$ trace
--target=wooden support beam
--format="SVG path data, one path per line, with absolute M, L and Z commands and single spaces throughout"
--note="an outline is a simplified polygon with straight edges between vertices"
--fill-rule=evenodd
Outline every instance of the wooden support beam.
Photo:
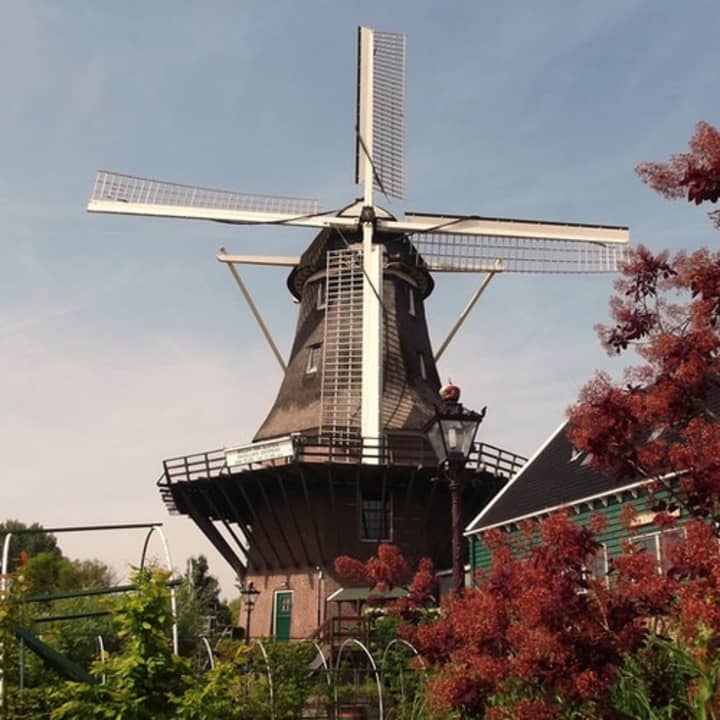
M 187 497 L 187 502 L 188 514 L 200 528 L 230 565 L 236 573 L 240 576 L 244 575 L 246 567 L 238 555 L 234 552 L 225 539 L 210 520 L 197 509 L 191 499 Z
M 431 483 L 431 488 L 428 497 L 423 517 L 423 525 L 427 526 L 432 508 L 434 499 L 437 491 L 437 487 L 440 481 L 436 480 Z
M 253 569 L 259 569 L 256 562 L 252 561 L 252 553 L 255 552 L 259 555 L 265 568 L 269 570 L 270 566 L 266 557 L 257 542 L 253 542 L 253 533 L 242 519 L 238 511 L 235 503 L 223 485 L 223 481 L 219 481 L 217 485 L 229 508 L 233 520 L 240 528 L 243 534 L 247 539 L 249 547 L 247 552 L 248 556 L 248 564 Z
M 200 486 L 200 491 L 205 501 L 211 509 L 216 520 L 220 520 L 225 528 L 238 546 L 242 554 L 247 557 L 248 551 L 242 542 L 237 536 L 235 532 L 229 524 L 226 518 L 226 513 L 221 513 L 212 498 L 211 494 L 206 487 Z
M 311 561 L 304 539 L 297 522 L 297 518 L 288 497 L 283 478 L 281 473 L 276 473 L 274 475 L 278 483 L 285 505 L 287 512 L 291 519 L 294 530 L 298 538 L 305 560 L 306 566 L 311 567 L 313 563 Z
M 323 565 L 327 565 L 327 560 L 323 549 L 323 545 L 321 541 L 315 514 L 310 498 L 305 475 L 305 472 L 302 467 L 298 469 L 300 477 L 307 508 L 310 516 L 314 534 L 320 557 Z
M 364 538 L 364 521 L 362 509 L 362 491 L 360 473 L 360 469 L 357 469 L 355 475 L 355 491 L 356 521 L 360 538 Z
M 245 488 L 242 476 L 250 473 L 240 473 L 235 475 L 236 483 L 250 512 L 252 520 L 253 532 L 257 528 L 261 528 L 271 550 L 277 561 L 278 567 L 283 568 L 283 562 L 281 557 L 278 552 L 266 527 L 259 521 L 259 517 L 255 510 L 254 506 Z M 268 569 L 274 569 L 273 565 L 268 563 Z
M 402 515 L 404 519 L 408 518 L 410 504 L 412 497 L 416 473 L 416 469 L 413 469 L 408 483 L 405 496 L 405 500 Z
M 334 520 L 332 524 L 334 528 L 335 538 L 334 536 L 335 547 L 341 547 L 340 538 L 340 524 L 337 520 L 336 501 L 332 467 L 330 464 L 327 469 L 327 475 L 329 494 L 330 499 L 331 513 Z
M 383 467 L 381 482 L 381 508 L 383 513 L 383 517 L 387 519 L 387 516 L 385 508 L 387 489 L 387 466 Z M 385 535 L 392 540 L 393 519 L 391 514 L 389 526 L 385 528 Z M 393 509 L 391 504 L 391 513 Z
M 270 503 L 264 484 L 264 478 L 256 473 L 255 478 L 266 507 L 276 526 L 279 534 L 283 541 L 288 553 L 294 567 L 301 567 L 297 559 L 285 531 L 284 525 L 280 521 L 275 510 L 274 504 Z

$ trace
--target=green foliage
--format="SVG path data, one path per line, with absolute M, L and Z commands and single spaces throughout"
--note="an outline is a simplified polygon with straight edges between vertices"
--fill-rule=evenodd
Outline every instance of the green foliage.
M 17 568 L 21 557 L 31 557 L 40 553 L 47 552 L 60 556 L 61 552 L 54 535 L 44 532 L 42 526 L 37 523 L 28 525 L 12 518 L 0 523 L 0 547 L 2 547 L 6 536 L 8 532 L 16 533 L 23 530 L 37 530 L 37 533 L 13 535 L 10 546 L 9 565 L 8 572 L 14 572 Z
M 720 658 L 710 651 L 713 643 L 709 634 L 705 634 L 694 648 L 679 640 L 651 636 L 643 649 L 634 655 L 626 657 L 612 690 L 612 705 L 617 710 L 619 718 L 630 720 L 713 720 L 718 717 L 720 706 Z
M 304 705 L 315 698 L 324 710 L 328 702 L 328 691 L 325 677 L 311 675 L 309 665 L 315 651 L 309 644 L 266 644 L 267 661 L 258 647 L 241 645 L 231 660 L 218 663 L 215 668 L 202 676 L 202 680 L 188 689 L 178 705 L 177 718 L 183 720 L 292 720 L 301 716 Z
M 98 560 L 71 560 L 53 552 L 45 551 L 32 556 L 28 559 L 23 568 L 23 572 L 32 594 L 43 594 L 87 588 L 107 587 L 115 584 L 116 580 L 114 573 L 108 566 Z
M 134 571 L 132 579 L 138 590 L 123 597 L 115 614 L 119 629 L 118 634 L 124 644 L 121 652 L 113 656 L 103 665 L 96 663 L 93 670 L 97 678 L 105 674 L 106 684 L 89 686 L 75 683 L 66 683 L 58 690 L 57 697 L 62 703 L 51 715 L 53 720 L 65 720 L 88 717 L 108 719 L 143 720 L 173 718 L 180 699 L 192 681 L 188 662 L 172 654 L 170 635 L 173 621 L 169 604 L 168 573 L 158 570 Z
M 206 659 L 206 652 L 200 641 L 200 636 L 206 636 L 213 646 L 225 629 L 232 625 L 232 615 L 228 604 L 221 600 L 219 580 L 208 573 L 208 565 L 206 557 L 201 555 L 196 558 L 189 558 L 187 573 L 176 592 L 178 615 L 178 630 L 181 655 L 193 658 L 201 667 Z

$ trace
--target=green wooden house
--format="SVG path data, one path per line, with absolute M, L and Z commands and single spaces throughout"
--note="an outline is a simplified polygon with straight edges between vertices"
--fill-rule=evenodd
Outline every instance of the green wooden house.
M 491 553 L 483 541 L 483 532 L 496 527 L 511 532 L 518 532 L 520 523 L 525 520 L 544 518 L 554 511 L 568 507 L 578 523 L 586 524 L 595 513 L 602 513 L 606 519 L 606 530 L 596 537 L 603 544 L 590 571 L 597 576 L 607 576 L 610 558 L 620 553 L 623 540 L 628 538 L 656 557 L 659 573 L 667 564 L 667 546 L 677 540 L 682 530 L 680 526 L 663 531 L 652 523 L 655 515 L 648 494 L 648 480 L 636 481 L 619 481 L 590 467 L 588 455 L 575 451 L 566 434 L 566 423 L 563 423 L 471 523 L 464 532 L 470 543 L 470 573 L 473 578 L 478 570 L 490 567 Z M 623 527 L 620 516 L 621 509 L 628 503 L 635 505 L 636 515 L 631 528 Z

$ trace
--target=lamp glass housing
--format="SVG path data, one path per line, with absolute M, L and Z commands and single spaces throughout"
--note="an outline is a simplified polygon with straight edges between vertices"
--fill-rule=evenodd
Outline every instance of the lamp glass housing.
M 448 461 L 453 462 L 466 462 L 471 451 L 482 418 L 481 414 L 466 410 L 459 403 L 450 405 L 437 409 L 435 418 L 433 418 L 426 428 L 427 437 L 440 463 Z

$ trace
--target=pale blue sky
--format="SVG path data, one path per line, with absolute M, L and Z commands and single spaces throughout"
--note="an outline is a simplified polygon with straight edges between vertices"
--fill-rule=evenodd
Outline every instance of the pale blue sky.
M 249 440 L 273 401 L 281 377 L 227 273 L 213 258 L 220 244 L 235 252 L 298 254 L 312 237 L 308 232 L 90 215 L 83 212 L 97 168 L 244 191 L 317 197 L 327 209 L 352 200 L 355 36 L 357 24 L 408 33 L 407 200 L 390 208 L 398 215 L 403 209 L 630 225 L 633 241 L 656 247 L 695 247 L 719 241 L 702 211 L 684 203 L 663 201 L 632 174 L 635 163 L 684 149 L 698 119 L 720 123 L 717 86 L 719 9 L 716 0 L 452 2 L 44 2 L 7 0 L 0 5 L 0 92 L 0 446 L 3 464 L 1 516 L 55 525 L 167 518 L 155 486 L 163 458 Z M 483 438 L 528 454 L 556 427 L 579 388 L 596 367 L 609 367 L 591 327 L 605 318 L 611 278 L 506 277 L 494 282 L 440 368 L 462 386 L 467 405 L 489 405 Z M 282 272 L 260 269 L 244 273 L 284 351 L 289 347 L 295 319 Z M 429 304 L 431 332 L 438 343 L 478 280 L 454 276 L 441 278 Z M 136 559 L 141 540 L 134 537 L 68 538 L 62 543 L 72 555 L 100 555 L 119 564 Z M 177 565 L 190 553 L 206 552 L 229 591 L 230 573 L 189 519 L 167 521 Z

